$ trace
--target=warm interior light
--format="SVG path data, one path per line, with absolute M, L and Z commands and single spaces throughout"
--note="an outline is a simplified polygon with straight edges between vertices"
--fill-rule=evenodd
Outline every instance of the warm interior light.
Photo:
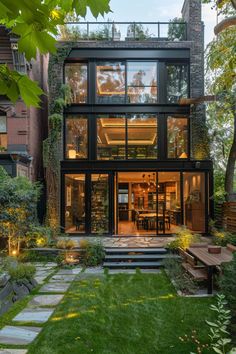
M 13 250 L 12 253 L 13 256 L 16 256 L 17 254 L 17 250 Z
M 68 153 L 70 159 L 75 159 L 76 157 L 76 150 L 72 149 L 71 148 L 68 152 Z
M 181 158 L 187 158 L 188 157 L 186 153 L 184 152 L 178 157 Z

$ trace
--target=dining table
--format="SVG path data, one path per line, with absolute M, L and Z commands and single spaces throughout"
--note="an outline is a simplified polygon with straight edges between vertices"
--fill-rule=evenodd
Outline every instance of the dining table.
M 208 294 L 212 294 L 213 292 L 213 277 L 214 271 L 217 266 L 220 266 L 225 263 L 232 261 L 233 257 L 233 253 L 225 247 L 221 247 L 221 252 L 219 253 L 209 253 L 208 247 L 206 246 L 202 246 L 204 247 L 189 247 L 187 250 L 193 257 L 201 263 L 206 266 L 207 272 L 207 288 Z

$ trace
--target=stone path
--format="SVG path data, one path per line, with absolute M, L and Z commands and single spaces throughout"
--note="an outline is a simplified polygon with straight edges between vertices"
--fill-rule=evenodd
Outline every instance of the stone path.
M 30 343 L 35 339 L 42 329 L 42 327 L 30 326 L 33 324 L 42 324 L 48 321 L 48 320 L 53 313 L 56 307 L 60 302 L 71 283 L 79 272 L 81 272 L 82 268 L 78 267 L 74 269 L 62 269 L 52 276 L 47 283 L 42 286 L 39 290 L 39 294 L 35 295 L 33 299 L 28 303 L 27 307 L 17 314 L 13 320 L 16 324 L 16 326 L 5 326 L 0 331 L 0 344 L 28 345 Z M 48 263 L 42 266 L 41 263 L 36 264 L 37 270 L 36 277 L 42 281 L 48 277 L 57 265 L 53 263 Z M 0 349 L 0 354 L 27 354 L 27 349 Z M 17 325 L 19 322 L 25 325 Z

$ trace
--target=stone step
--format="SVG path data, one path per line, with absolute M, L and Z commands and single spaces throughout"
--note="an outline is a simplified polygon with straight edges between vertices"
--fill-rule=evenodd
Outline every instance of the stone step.
M 124 262 L 120 261 L 122 262 L 104 262 L 103 265 L 104 268 L 115 269 L 125 268 L 128 269 L 140 268 L 144 269 L 149 268 L 156 269 L 161 267 L 162 266 L 162 262 L 161 261 L 149 262 L 133 261 L 135 262 Z
M 113 248 L 105 248 L 106 255 L 107 254 L 125 254 L 129 253 L 146 254 L 163 254 L 167 253 L 167 250 L 164 248 L 149 248 L 151 247 L 143 248 L 138 248 L 120 247 L 117 247 Z
M 110 254 L 105 256 L 105 261 L 110 260 L 142 260 L 161 260 L 165 258 L 169 258 L 171 256 L 164 254 L 120 254 L 110 255 Z

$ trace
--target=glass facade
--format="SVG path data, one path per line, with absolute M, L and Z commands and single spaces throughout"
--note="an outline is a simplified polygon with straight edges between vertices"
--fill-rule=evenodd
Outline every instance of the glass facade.
M 91 177 L 91 232 L 98 234 L 109 233 L 109 191 L 108 174 L 92 174 Z
M 127 91 L 128 103 L 157 103 L 157 62 L 127 62 L 127 87 L 128 85 Z
M 188 138 L 189 134 L 188 127 L 188 119 L 184 118 L 168 117 L 167 120 L 167 146 L 168 154 L 167 152 L 168 158 L 178 159 L 187 158 L 188 158 L 189 146 Z
M 118 104 L 125 103 L 125 62 L 104 62 L 97 64 L 97 74 L 96 78 L 97 94 L 97 103 L 102 104 Z
M 85 233 L 85 174 L 66 174 L 65 177 L 65 232 L 72 232 Z
M 65 126 L 66 132 L 65 136 L 66 142 L 66 158 L 73 159 L 80 159 L 87 158 L 88 156 L 87 145 L 88 147 L 88 137 L 87 133 L 88 129 L 87 125 L 87 117 L 85 116 L 80 115 L 77 115 L 73 116 L 67 116 L 66 119 L 66 128 Z
M 187 98 L 188 96 L 188 72 L 189 68 L 187 64 L 178 64 L 174 65 L 170 64 L 166 66 L 167 70 L 167 102 L 170 103 L 178 103 L 178 101 L 182 98 Z
M 127 119 L 127 135 L 128 157 L 130 159 L 157 159 L 157 127 L 158 125 L 156 116 L 140 114 L 135 114 Z
M 70 98 L 72 103 L 79 103 L 77 104 L 86 103 L 87 101 L 87 64 L 81 63 L 66 63 L 65 66 L 65 82 L 70 88 L 71 92 L 71 96 Z

